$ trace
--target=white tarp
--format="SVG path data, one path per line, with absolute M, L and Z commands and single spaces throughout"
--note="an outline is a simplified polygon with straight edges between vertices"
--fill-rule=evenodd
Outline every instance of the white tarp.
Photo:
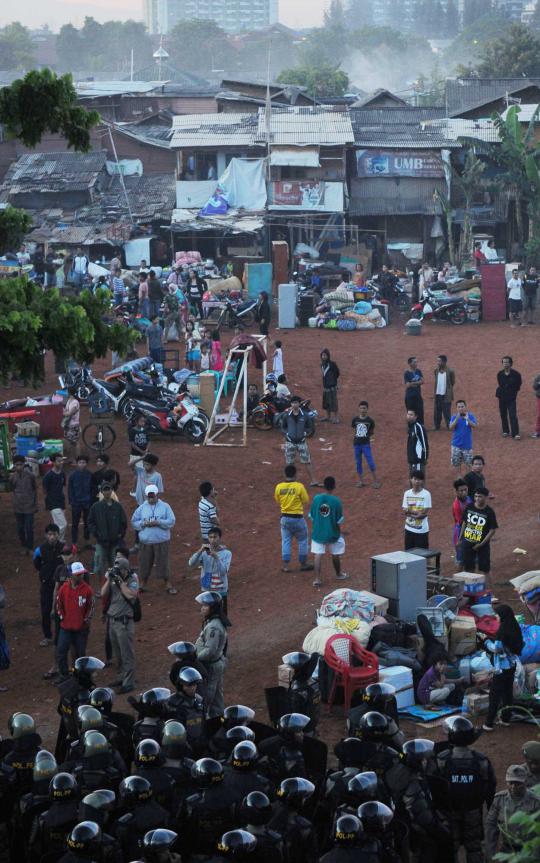
M 146 260 L 147 264 L 150 264 L 150 237 L 142 237 L 126 241 L 123 246 L 125 255 L 126 265 L 130 267 L 134 267 L 139 265 L 142 259 Z
M 122 159 L 117 162 L 106 160 L 106 167 L 107 173 L 111 176 L 119 174 L 126 176 L 143 176 L 143 162 L 139 159 Z
M 270 154 L 270 162 L 271 166 L 319 167 L 320 167 L 319 156 L 319 147 L 273 147 Z
M 212 192 L 199 214 L 203 217 L 226 213 L 229 208 L 259 211 L 265 208 L 267 199 L 265 175 L 265 164 L 263 159 L 256 159 L 250 160 L 237 158 L 233 158 L 224 172 L 215 184 Z
M 203 207 L 213 193 L 216 187 L 216 180 L 206 180 L 202 181 L 177 181 L 176 186 L 176 207 L 182 209 L 198 208 Z

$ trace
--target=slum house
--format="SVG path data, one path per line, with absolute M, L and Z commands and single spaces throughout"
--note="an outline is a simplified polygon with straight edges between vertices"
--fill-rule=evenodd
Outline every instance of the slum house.
M 306 87 L 289 84 L 281 84 L 223 79 L 220 88 L 215 97 L 218 112 L 235 113 L 257 113 L 260 107 L 265 107 L 269 92 L 271 106 L 278 108 L 286 108 L 290 106 L 312 106 L 317 104 L 317 100 L 308 95 Z
M 434 256 L 444 243 L 444 226 L 441 217 L 442 211 L 434 193 L 449 195 L 448 176 L 450 165 L 450 151 L 461 147 L 457 141 L 449 141 L 441 129 L 424 128 L 427 121 L 445 117 L 444 108 L 387 105 L 383 107 L 373 107 L 369 103 L 364 107 L 351 107 L 350 114 L 354 136 L 354 149 L 349 156 L 350 198 L 348 211 L 351 224 L 358 225 L 360 237 L 373 252 L 373 268 L 378 269 L 384 262 L 383 257 L 386 253 L 390 261 L 402 266 L 408 261 Z
M 540 78 L 459 78 L 447 79 L 445 87 L 445 100 L 446 114 L 449 118 L 480 119 L 490 118 L 494 112 L 501 113 L 511 104 L 540 102 Z
M 127 259 L 135 244 L 139 255 L 136 265 L 143 256 L 142 246 L 148 253 L 153 242 L 152 258 L 157 264 L 159 256 L 166 263 L 170 252 L 163 240 L 161 225 L 169 223 L 174 204 L 175 190 L 175 173 L 146 176 L 140 173 L 120 178 L 116 164 L 108 161 L 106 151 L 88 153 L 28 153 L 11 165 L 0 188 L 0 201 L 25 208 L 32 218 L 32 229 L 25 239 L 30 244 L 41 244 L 68 253 L 81 245 L 91 259 L 111 259 L 114 248 L 123 249 Z

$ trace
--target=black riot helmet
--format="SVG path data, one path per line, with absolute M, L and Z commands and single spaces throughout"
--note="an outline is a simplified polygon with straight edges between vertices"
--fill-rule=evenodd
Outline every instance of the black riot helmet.
M 78 786 L 74 776 L 65 772 L 55 774 L 49 785 L 49 799 L 51 802 L 58 801 L 63 802 L 71 800 L 76 800 L 78 797 Z
M 8 728 L 13 739 L 17 739 L 35 733 L 36 729 L 35 722 L 32 716 L 28 714 L 20 712 L 15 712 L 10 717 L 8 721 Z
M 427 760 L 434 757 L 435 746 L 433 741 L 426 739 L 418 738 L 407 741 L 403 745 L 402 750 L 405 763 L 411 768 L 415 770 L 420 770 L 425 768 Z
M 107 687 L 96 687 L 90 694 L 90 705 L 98 710 L 105 716 L 109 716 L 112 710 L 114 698 L 113 690 Z
M 86 857 L 91 855 L 100 847 L 102 835 L 101 830 L 98 824 L 92 821 L 83 821 L 76 825 L 72 830 L 67 839 L 67 847 L 74 856 Z
M 235 829 L 223 834 L 217 848 L 225 858 L 236 858 L 243 859 L 245 854 L 251 854 L 255 850 L 257 843 L 255 836 L 246 830 L 240 829 Z
M 477 735 L 473 723 L 465 717 L 461 716 L 453 716 L 446 718 L 443 724 L 446 731 L 448 741 L 451 745 L 462 746 L 468 746 L 475 742 Z
M 365 832 L 372 835 L 379 836 L 383 835 L 393 819 L 393 812 L 388 806 L 378 801 L 369 801 L 364 803 L 358 808 L 357 815 L 361 822 Z
M 35 757 L 33 771 L 33 779 L 35 783 L 42 780 L 51 780 L 58 771 L 58 766 L 55 758 L 51 753 L 46 750 L 40 750 Z
M 177 641 L 167 647 L 168 652 L 179 659 L 184 660 L 190 657 L 196 658 L 196 649 L 193 643 L 186 641 Z
M 396 689 L 390 684 L 382 682 L 374 683 L 367 686 L 364 693 L 364 700 L 371 706 L 374 711 L 378 711 L 384 714 L 394 717 L 397 711 L 396 696 Z
M 178 834 L 168 829 L 163 828 L 159 828 L 148 831 L 144 836 L 143 841 L 144 856 L 147 863 L 156 863 L 164 859 L 164 853 L 169 851 L 178 837 Z
M 170 719 L 165 722 L 161 737 L 161 747 L 163 752 L 166 757 L 177 758 L 185 754 L 187 746 L 187 737 L 186 730 L 183 724 L 176 720 Z
M 231 765 L 233 770 L 242 771 L 252 770 L 257 763 L 259 756 L 256 745 L 250 741 L 246 741 L 238 743 L 233 749 Z
M 132 775 L 123 779 L 119 787 L 119 797 L 123 804 L 129 807 L 137 803 L 144 802 L 151 799 L 153 792 L 150 782 L 144 777 Z
M 214 610 L 221 609 L 223 600 L 221 595 L 215 591 L 204 591 L 195 597 L 195 601 L 200 605 L 205 605 L 210 606 Z
M 377 711 L 371 711 L 363 715 L 358 724 L 358 736 L 362 741 L 373 742 L 378 742 L 383 741 L 388 733 L 389 727 L 388 718 L 383 714 Z
M 79 658 L 75 661 L 74 666 L 73 675 L 80 684 L 88 688 L 92 688 L 93 676 L 94 673 L 103 669 L 105 665 L 100 659 L 90 656 L 84 656 Z
M 82 748 L 84 757 L 89 757 L 97 755 L 102 755 L 110 752 L 110 745 L 106 737 L 101 732 L 94 730 L 89 730 L 84 733 L 82 740 Z
M 179 690 L 183 688 L 183 686 L 191 686 L 200 684 L 203 679 L 201 674 L 194 668 L 189 666 L 179 667 L 176 673 L 176 678 L 174 682 L 175 686 Z
M 198 786 L 204 788 L 222 782 L 224 778 L 224 768 L 220 762 L 211 758 L 201 758 L 194 763 L 191 770 L 192 777 L 196 780 Z
M 289 806 L 292 808 L 301 808 L 314 792 L 315 788 L 314 784 L 305 778 L 298 777 L 283 779 L 277 792 L 277 796 Z
M 282 662 L 290 668 L 294 673 L 294 679 L 300 681 L 306 681 L 312 676 L 318 662 L 318 653 L 311 654 L 301 651 L 287 653 L 282 658 Z
M 97 708 L 90 705 L 80 705 L 77 709 L 77 723 L 80 733 L 83 733 L 89 730 L 99 730 L 103 728 L 104 724 L 104 719 L 102 713 Z
M 134 762 L 137 768 L 144 768 L 161 766 L 163 760 L 160 746 L 154 739 L 143 739 L 136 747 L 134 758 Z
M 282 716 L 279 720 L 278 725 L 278 729 L 281 734 L 286 737 L 302 733 L 310 722 L 310 718 L 303 714 L 299 713 L 290 713 Z
M 226 739 L 233 745 L 234 745 L 243 741 L 255 741 L 255 734 L 253 730 L 246 726 L 234 726 L 226 731 Z
M 145 717 L 151 717 L 158 718 L 164 716 L 167 710 L 168 702 L 171 696 L 171 691 L 167 688 L 161 687 L 157 687 L 146 691 L 140 696 L 138 708 Z
M 356 816 L 348 814 L 338 818 L 335 825 L 334 840 L 337 845 L 344 846 L 355 845 L 363 834 L 363 830 L 361 822 Z
M 362 740 L 355 737 L 347 737 L 342 740 L 335 746 L 334 751 L 340 763 L 343 768 L 350 767 L 356 767 L 361 768 L 365 762 L 365 748 Z
M 364 771 L 357 774 L 350 779 L 347 788 L 349 796 L 355 803 L 358 806 L 365 802 L 376 799 L 378 788 L 378 781 L 377 774 L 373 771 Z
M 273 812 L 272 806 L 267 795 L 259 791 L 253 791 L 243 798 L 240 810 L 240 815 L 243 822 L 256 826 L 261 826 L 267 824 L 271 819 Z
M 227 728 L 231 728 L 237 726 L 244 726 L 254 719 L 256 713 L 249 707 L 237 704 L 239 705 L 232 705 L 225 708 L 223 717 L 223 721 Z
M 86 795 L 82 800 L 82 804 L 94 810 L 107 813 L 113 811 L 116 801 L 116 797 L 114 791 L 107 789 L 99 789 Z

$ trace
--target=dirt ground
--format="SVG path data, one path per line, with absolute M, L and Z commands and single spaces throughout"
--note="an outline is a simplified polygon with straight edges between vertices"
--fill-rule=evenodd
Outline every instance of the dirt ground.
M 340 425 L 319 424 L 310 448 L 317 476 L 334 475 L 344 506 L 347 549 L 343 566 L 351 575 L 349 587 L 370 588 L 370 556 L 402 549 L 402 495 L 407 485 L 406 430 L 402 378 L 407 356 L 416 353 L 425 378 L 426 426 L 431 428 L 433 370 L 437 353 L 446 353 L 456 373 L 455 397 L 464 398 L 479 421 L 473 449 L 486 457 L 486 475 L 500 527 L 491 551 L 497 595 L 520 609 L 508 579 L 528 569 L 540 568 L 538 455 L 540 440 L 533 440 L 536 400 L 530 384 L 537 371 L 538 327 L 511 329 L 507 323 L 455 326 L 433 323 L 425 325 L 422 337 L 414 339 L 404 334 L 403 321 L 396 319 L 387 329 L 365 332 L 326 332 L 304 329 L 280 333 L 289 387 L 321 407 L 320 352 L 326 346 L 340 367 Z M 229 602 L 232 624 L 225 688 L 227 703 L 247 703 L 266 721 L 263 687 L 276 684 L 276 669 L 283 653 L 300 647 L 323 596 L 336 586 L 326 563 L 323 592 L 313 589 L 311 573 L 280 573 L 279 513 L 273 499 L 273 488 L 282 477 L 284 460 L 280 433 L 250 430 L 248 448 L 199 448 L 179 439 L 156 439 L 151 448 L 159 457 L 165 488 L 164 499 L 172 505 L 177 519 L 172 541 L 172 570 L 179 595 L 167 596 L 155 585 L 143 598 L 143 621 L 136 626 L 137 688 L 168 684 L 169 655 L 165 647 L 176 639 L 195 639 L 199 631 L 198 606 L 192 601 L 198 590 L 198 575 L 187 570 L 187 558 L 198 545 L 198 483 L 210 478 L 217 488 L 225 541 L 233 553 Z M 50 744 L 57 725 L 55 688 L 41 677 L 52 661 L 52 648 L 40 648 L 38 580 L 30 560 L 19 553 L 9 495 L 0 496 L 0 514 L 3 524 L 1 580 L 7 590 L 6 627 L 12 653 L 12 666 L 0 679 L 10 690 L 0 696 L 0 734 L 14 709 L 33 713 L 45 743 Z M 453 571 L 451 539 L 454 470 L 450 465 L 450 436 L 447 431 L 431 432 L 427 488 L 432 492 L 431 546 L 442 549 L 443 572 Z M 356 488 L 350 423 L 359 399 L 367 397 L 376 426 L 374 452 L 383 488 Z M 510 353 L 525 382 L 518 404 L 523 440 L 502 439 L 495 390 L 501 355 Z M 506 765 L 521 760 L 521 743 L 535 735 L 532 728 L 524 725 L 482 736 L 478 746 L 492 757 L 502 784 Z M 126 431 L 122 420 L 116 420 L 118 440 L 111 452 L 111 464 L 122 473 L 120 497 L 129 515 L 133 511 Z M 341 708 L 336 706 L 332 716 L 324 718 L 320 736 L 332 743 L 345 731 Z M 98 614 L 92 624 L 88 651 L 103 656 L 103 626 Z M 409 736 L 441 736 L 440 730 L 403 724 Z M 47 517 L 42 504 L 36 519 L 36 541 L 40 540 Z M 57 385 L 49 360 L 47 380 L 40 392 L 49 392 Z M 24 391 L 13 387 L 0 391 L 2 400 Z M 106 684 L 115 674 L 105 668 L 99 683 Z M 92 552 L 83 552 L 80 558 L 90 566 Z M 250 379 L 260 383 L 260 372 L 252 369 Z M 517 546 L 527 550 L 526 557 L 512 553 Z M 102 372 L 108 365 L 98 362 L 94 372 Z

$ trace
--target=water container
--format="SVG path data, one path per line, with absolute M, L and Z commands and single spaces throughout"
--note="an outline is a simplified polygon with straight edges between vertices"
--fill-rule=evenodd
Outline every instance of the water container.
M 412 318 L 406 322 L 405 328 L 408 335 L 416 336 L 420 336 L 422 332 L 422 324 L 419 320 Z

